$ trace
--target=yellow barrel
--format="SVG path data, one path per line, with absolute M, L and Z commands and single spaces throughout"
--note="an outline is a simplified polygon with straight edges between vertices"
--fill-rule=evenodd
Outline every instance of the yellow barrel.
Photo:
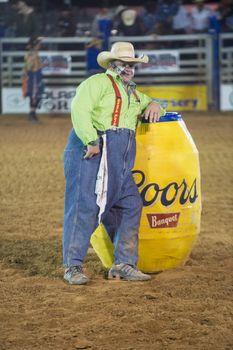
M 154 272 L 177 267 L 184 263 L 188 257 L 200 229 L 201 207 L 200 171 L 198 152 L 193 140 L 181 116 L 177 113 L 168 113 L 157 123 L 142 123 L 137 130 L 137 154 L 133 173 L 135 181 L 139 189 L 143 202 L 143 208 L 139 231 L 139 255 L 138 268 L 145 272 Z M 105 267 L 110 268 L 114 260 L 114 247 L 103 226 L 101 224 L 91 237 L 91 244 Z

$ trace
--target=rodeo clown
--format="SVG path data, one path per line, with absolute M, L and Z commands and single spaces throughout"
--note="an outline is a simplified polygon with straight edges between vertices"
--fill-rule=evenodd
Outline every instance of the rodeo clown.
M 138 232 L 142 208 L 142 201 L 131 172 L 134 165 L 136 147 L 135 142 L 135 131 L 139 116 L 143 115 L 149 122 L 156 122 L 165 112 L 157 102 L 153 102 L 150 97 L 136 90 L 136 84 L 132 81 L 135 71 L 135 64 L 148 63 L 148 57 L 144 56 L 137 58 L 132 44 L 128 42 L 117 42 L 112 45 L 111 51 L 100 52 L 97 58 L 98 64 L 107 72 L 93 75 L 80 84 L 71 105 L 71 117 L 73 127 L 69 135 L 67 144 L 64 151 L 64 171 L 66 180 L 64 218 L 63 249 L 63 259 L 65 270 L 64 279 L 71 284 L 79 285 L 86 284 L 89 280 L 83 272 L 82 267 L 90 242 L 90 237 L 101 222 L 104 226 L 114 243 L 114 263 L 108 274 L 108 279 L 120 279 L 130 281 L 144 281 L 152 279 L 149 275 L 143 273 L 136 268 L 138 257 Z

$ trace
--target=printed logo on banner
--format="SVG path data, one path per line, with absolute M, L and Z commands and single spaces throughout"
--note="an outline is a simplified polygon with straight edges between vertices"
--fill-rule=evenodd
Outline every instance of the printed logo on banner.
M 66 113 L 70 112 L 70 107 L 72 99 L 75 95 L 75 89 L 72 87 L 64 88 L 54 88 L 51 90 L 47 87 L 42 96 L 42 98 L 38 106 L 38 113 L 48 113 L 52 112 L 61 113 Z M 3 113 L 29 113 L 29 98 L 23 98 L 21 88 L 3 88 L 2 93 L 2 109 Z
M 190 111 L 207 110 L 208 105 L 207 102 L 207 87 L 204 85 L 194 85 L 190 86 L 184 85 L 177 86 L 160 86 L 158 90 L 158 88 L 153 86 L 138 86 L 138 90 L 150 96 L 154 99 L 155 98 L 161 102 L 162 104 L 167 105 L 167 110 L 178 111 Z
M 147 216 L 147 218 L 151 228 L 160 228 L 177 227 L 178 222 L 180 214 L 181 213 L 178 212 L 174 213 L 166 213 L 150 214 L 146 214 Z
M 229 100 L 231 105 L 233 106 L 233 91 L 232 91 L 229 96 Z
M 172 108 L 181 107 L 190 107 L 191 110 L 196 110 L 197 108 L 198 103 L 198 99 L 169 99 L 171 100 L 165 99 L 167 100 L 161 100 L 160 102 L 166 106 L 165 109 L 169 104 Z
M 43 70 L 43 75 L 66 74 L 70 74 L 71 70 L 71 64 L 72 60 L 70 55 L 64 54 L 58 54 L 46 53 L 46 55 L 44 54 L 40 54 L 41 59 L 43 67 L 42 72 Z
M 26 106 L 27 102 L 26 101 L 22 96 L 22 93 L 17 91 L 12 93 L 7 96 L 7 104 L 11 107 L 15 109 L 25 106 Z
M 52 89 L 54 90 L 45 89 L 47 90 L 43 93 L 42 98 L 39 104 L 39 110 L 47 112 L 61 112 L 61 113 L 65 112 L 69 112 L 72 98 L 75 96 L 75 90 L 73 89 L 65 89 L 67 90 L 59 89 Z
M 221 90 L 220 101 L 220 110 L 223 111 L 229 111 L 233 110 L 233 85 L 231 84 L 222 84 L 221 87 L 220 92 Z
M 29 111 L 29 102 L 28 98 L 23 98 L 21 88 L 3 88 L 2 91 L 2 113 L 16 113 L 14 114 L 23 113 L 28 113 Z

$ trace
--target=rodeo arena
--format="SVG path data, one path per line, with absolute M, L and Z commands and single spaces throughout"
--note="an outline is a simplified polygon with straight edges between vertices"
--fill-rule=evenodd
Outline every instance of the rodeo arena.
M 42 0 L 0 0 L 0 245 L 0 350 L 175 350 L 233 350 L 233 345 L 233 126 L 233 1 L 177 0 L 128 1 Z M 118 194 L 118 180 L 125 176 L 130 140 L 125 151 L 122 171 L 120 154 L 125 141 L 111 147 L 110 136 L 125 135 L 127 131 L 136 142 L 136 157 L 128 172 L 137 195 L 129 194 L 109 205 L 111 191 Z M 74 226 L 85 232 L 90 231 L 85 252 Z M 90 203 L 93 196 L 98 212 L 98 221 Z M 135 232 L 137 209 L 141 202 L 142 209 Z M 79 148 L 83 152 L 80 159 L 70 157 Z M 133 249 L 137 249 L 135 264 L 130 261 Z M 76 142 L 70 151 L 70 134 Z M 98 165 L 98 175 L 94 172 L 93 162 Z M 133 131 L 130 120 L 135 113 Z M 111 161 L 118 174 L 113 173 Z M 98 91 L 105 91 L 103 99 Z M 138 235 L 130 236 L 132 230 Z

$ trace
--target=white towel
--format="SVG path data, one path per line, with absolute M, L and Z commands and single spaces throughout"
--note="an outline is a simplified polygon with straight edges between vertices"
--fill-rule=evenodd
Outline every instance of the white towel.
M 97 175 L 95 190 L 95 193 L 97 196 L 96 202 L 100 209 L 99 212 L 98 217 L 98 221 L 100 225 L 101 218 L 101 214 L 102 215 L 105 209 L 107 200 L 108 177 L 108 172 L 107 155 L 106 134 L 103 134 L 102 137 L 103 141 L 102 154 L 98 172 Z

